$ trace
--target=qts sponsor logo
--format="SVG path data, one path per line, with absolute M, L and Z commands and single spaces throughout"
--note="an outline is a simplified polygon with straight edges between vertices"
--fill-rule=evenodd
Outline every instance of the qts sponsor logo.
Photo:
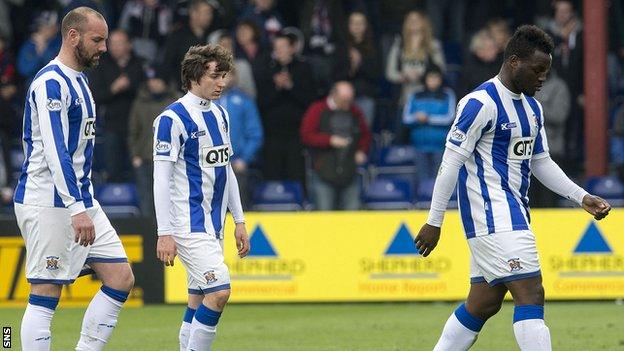
M 304 274 L 306 270 L 306 266 L 304 261 L 300 259 L 286 259 L 280 258 L 277 251 L 269 240 L 262 227 L 259 224 L 252 233 L 250 239 L 251 251 L 246 259 L 227 262 L 230 272 L 232 280 L 251 281 L 255 280 L 268 281 L 286 281 L 291 280 L 296 276 Z
M 364 274 L 368 274 L 371 279 L 416 279 L 420 278 L 429 279 L 433 279 L 438 278 L 440 273 L 449 272 L 452 267 L 451 260 L 444 257 L 431 257 L 424 259 L 419 255 L 413 241 L 413 237 L 406 225 L 402 223 L 382 257 L 372 258 L 362 258 L 359 263 L 360 271 Z

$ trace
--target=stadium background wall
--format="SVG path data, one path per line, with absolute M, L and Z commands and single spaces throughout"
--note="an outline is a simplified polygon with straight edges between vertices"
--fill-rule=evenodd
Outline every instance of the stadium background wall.
M 233 224 L 229 220 L 226 226 L 225 256 L 232 278 L 232 302 L 252 303 L 273 302 L 390 301 L 460 300 L 464 298 L 469 286 L 468 277 L 469 255 L 457 212 L 447 213 L 439 246 L 429 258 L 423 259 L 416 254 L 411 241 L 426 217 L 426 212 L 411 211 L 407 212 L 295 213 L 247 213 L 247 227 L 251 236 L 252 250 L 249 257 L 242 260 L 237 258 L 232 233 Z M 616 208 L 605 221 L 595 222 L 581 210 L 533 210 L 532 227 L 536 234 L 547 300 L 589 299 L 616 299 L 624 297 L 624 241 L 619 237 L 624 220 L 624 214 Z M 145 303 L 183 303 L 186 299 L 186 276 L 180 261 L 172 268 L 165 269 L 154 256 L 156 236 L 153 223 L 142 219 L 112 220 L 122 238 L 135 272 L 137 284 L 131 299 L 133 305 Z M 27 295 L 27 285 L 22 271 L 25 252 L 15 221 L 0 221 L 0 306 L 23 305 Z M 64 291 L 63 304 L 85 305 L 100 283 L 84 276 Z

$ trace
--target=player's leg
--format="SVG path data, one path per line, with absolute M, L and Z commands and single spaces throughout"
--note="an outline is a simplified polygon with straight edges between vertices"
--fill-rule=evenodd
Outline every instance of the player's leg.
M 230 289 L 219 290 L 206 294 L 202 302 L 198 307 L 195 313 L 191 326 L 189 342 L 187 350 L 198 351 L 209 351 L 216 336 L 217 325 L 221 315 L 230 295 Z
M 185 236 L 176 236 L 175 238 L 180 259 L 187 270 L 189 293 L 197 295 L 204 294 L 203 299 L 197 305 L 193 304 L 189 307 L 197 307 L 191 322 L 187 350 L 202 351 L 209 351 L 216 336 L 217 324 L 230 293 L 230 281 L 229 272 L 223 258 L 222 240 L 216 239 L 214 235 L 202 233 L 192 233 Z
M 25 241 L 26 253 L 26 277 L 31 286 L 28 302 L 21 322 L 20 337 L 23 350 L 46 351 L 50 349 L 51 341 L 51 322 L 61 294 L 62 284 L 68 284 L 74 280 L 70 275 L 70 257 L 68 253 L 68 248 L 73 240 L 70 222 L 69 214 L 65 209 L 55 208 L 45 208 L 36 206 L 24 205 L 15 203 L 15 212 L 20 231 Z
M 542 283 L 542 276 L 508 282 L 506 285 L 513 297 L 515 306 L 514 309 L 513 326 L 516 339 L 519 346 L 522 351 L 528 350 L 535 351 L 551 351 L 551 342 L 549 329 L 544 322 L 544 289 Z
M 442 334 L 433 351 L 456 351 L 467 350 L 473 345 L 477 338 L 478 334 L 486 321 L 500 310 L 503 299 L 508 289 L 502 284 L 497 286 L 491 287 L 484 281 L 472 283 L 470 289 L 468 296 L 467 301 L 459 306 L 451 315 L 445 325 Z
M 200 292 L 193 292 L 189 291 L 188 303 L 184 314 L 182 324 L 180 328 L 179 339 L 180 351 L 185 351 L 187 348 L 190 335 L 190 330 L 192 321 L 197 309 L 202 302 L 204 298 L 204 294 Z
M 104 213 L 100 208 L 87 210 L 93 220 L 96 233 L 95 243 L 89 248 L 88 257 L 75 258 L 75 262 L 87 262 L 91 268 L 102 282 L 102 286 L 91 301 L 84 315 L 80 338 L 76 347 L 79 351 L 102 350 L 105 346 L 116 326 L 119 313 L 134 284 L 134 277 L 121 242 L 116 232 L 110 224 Z M 79 266 L 74 269 L 80 270 L 83 266 Z

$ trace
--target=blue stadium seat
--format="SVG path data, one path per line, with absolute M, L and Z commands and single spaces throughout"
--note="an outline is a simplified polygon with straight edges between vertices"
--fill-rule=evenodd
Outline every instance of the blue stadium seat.
M 414 147 L 409 145 L 400 145 L 396 146 L 391 146 L 382 150 L 381 150 L 379 159 L 377 165 L 379 167 L 392 167 L 411 166 L 415 166 L 416 155 L 416 151 Z
M 613 207 L 620 207 L 624 206 L 624 185 L 617 177 L 611 176 L 606 176 L 602 177 L 595 177 L 588 179 L 586 186 L 586 190 L 590 193 L 601 197 L 608 201 Z
M 258 211 L 297 211 L 303 209 L 303 190 L 301 184 L 295 181 L 269 181 L 258 184 L 255 188 L 252 195 L 252 209 Z
M 95 196 L 105 212 L 111 217 L 140 217 L 139 201 L 135 185 L 132 183 L 110 183 L 99 186 L 95 189 Z
M 419 209 L 428 209 L 430 208 L 433 190 L 435 183 L 435 178 L 430 178 L 420 183 L 417 189 L 416 196 L 416 207 Z M 448 204 L 447 208 L 457 208 L 457 193 L 456 188 L 452 194 Z
M 389 210 L 410 209 L 412 208 L 410 183 L 404 180 L 384 177 L 380 177 L 372 181 L 368 188 L 364 191 L 364 204 L 367 209 L 376 210 Z

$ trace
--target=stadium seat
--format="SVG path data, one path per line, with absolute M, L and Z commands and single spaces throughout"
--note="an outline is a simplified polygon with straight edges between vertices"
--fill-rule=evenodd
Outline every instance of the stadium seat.
M 135 185 L 131 183 L 110 183 L 99 186 L 95 189 L 95 197 L 109 217 L 140 217 L 139 201 Z
M 430 208 L 433 190 L 435 183 L 435 178 L 431 178 L 419 183 L 416 194 L 416 208 L 421 209 L 428 209 Z M 457 193 L 456 188 L 452 194 L 448 204 L 447 208 L 457 208 Z
M 400 145 L 396 146 L 391 146 L 380 151 L 380 157 L 377 166 L 380 167 L 392 167 L 411 166 L 415 166 L 416 155 L 416 151 L 413 146 L 405 145 Z
M 588 179 L 586 186 L 586 190 L 590 193 L 601 197 L 608 201 L 613 207 L 620 207 L 624 206 L 624 184 L 617 178 L 613 176 L 606 176 L 602 177 L 595 177 Z
M 406 180 L 384 177 L 380 177 L 371 182 L 371 183 L 364 193 L 364 204 L 367 209 L 376 210 L 388 210 L 411 209 L 412 205 L 410 194 L 411 194 L 410 184 Z
M 252 195 L 252 209 L 256 211 L 297 211 L 303 209 L 303 190 L 301 184 L 295 181 L 269 181 L 258 184 L 255 188 Z

